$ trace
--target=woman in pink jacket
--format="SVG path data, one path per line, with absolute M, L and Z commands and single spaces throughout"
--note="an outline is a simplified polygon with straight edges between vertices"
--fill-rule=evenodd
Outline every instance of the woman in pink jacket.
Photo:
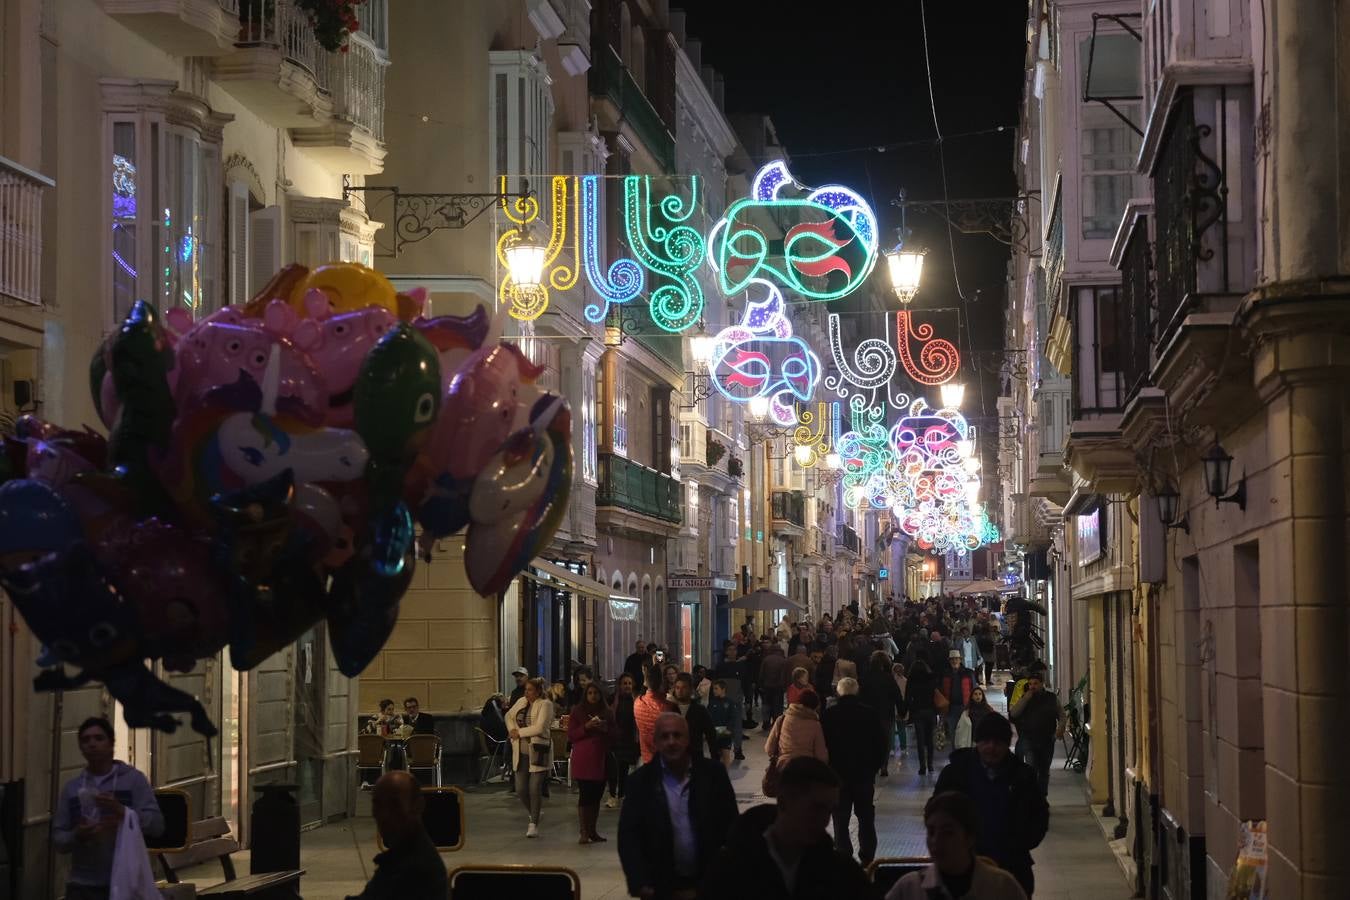
M 605 702 L 598 683 L 592 681 L 585 686 L 582 701 L 571 709 L 568 727 L 568 737 L 572 745 L 570 760 L 570 773 L 579 786 L 578 812 L 579 824 L 579 843 L 586 844 L 606 841 L 596 831 L 600 803 L 607 777 L 606 761 L 614 730 L 614 715 Z
M 818 715 L 819 697 L 812 689 L 802 693 L 798 702 L 791 704 L 785 714 L 776 720 L 764 748 L 771 758 L 776 758 L 780 768 L 790 759 L 800 756 L 811 756 L 828 763 L 828 753 L 822 728 Z

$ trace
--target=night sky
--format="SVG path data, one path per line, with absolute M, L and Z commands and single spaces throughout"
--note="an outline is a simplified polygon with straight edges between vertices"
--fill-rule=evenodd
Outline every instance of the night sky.
M 942 183 L 926 77 L 919 0 L 813 3 L 736 0 L 679 0 L 671 5 L 687 10 L 687 35 L 703 40 L 703 61 L 724 74 L 728 112 L 764 112 L 772 118 L 798 178 L 807 184 L 842 183 L 871 198 L 883 224 L 883 245 L 890 245 L 901 214 L 891 203 L 904 188 L 910 199 L 942 199 Z M 1009 197 L 1017 192 L 1012 167 L 1025 49 L 1026 4 L 1017 0 L 927 0 L 927 22 L 934 94 L 943 135 L 950 198 Z M 990 238 L 953 232 L 957 267 L 972 327 L 959 342 L 960 351 L 1000 349 L 1008 248 Z M 962 306 L 954 281 L 945 222 L 935 216 L 908 216 L 911 246 L 928 249 L 922 286 L 914 310 Z M 957 311 L 932 313 L 938 335 L 956 339 Z M 989 375 L 984 381 L 984 414 L 993 415 L 998 379 Z M 968 414 L 974 415 L 979 393 L 964 361 Z M 923 142 L 878 153 L 877 146 L 911 141 Z M 999 128 L 1004 131 L 964 137 L 959 133 Z

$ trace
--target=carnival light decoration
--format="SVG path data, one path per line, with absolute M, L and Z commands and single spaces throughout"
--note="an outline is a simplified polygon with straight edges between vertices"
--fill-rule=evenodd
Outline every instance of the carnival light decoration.
M 626 303 L 640 295 L 646 283 L 644 270 L 632 259 L 620 258 L 611 263 L 607 271 L 602 270 L 601 255 L 601 233 L 599 225 L 599 176 L 589 175 L 580 177 L 580 192 L 578 200 L 581 206 L 580 220 L 583 266 L 589 285 L 602 299 L 604 305 L 588 304 L 583 312 L 587 320 L 596 323 L 603 322 L 608 314 L 610 305 Z
M 664 330 L 677 333 L 698 322 L 704 309 L 704 296 L 698 280 L 693 273 L 704 257 L 705 243 L 700 232 L 686 223 L 697 208 L 698 176 L 690 178 L 690 196 L 686 199 L 670 193 L 654 204 L 650 176 L 627 176 L 624 182 L 624 206 L 625 232 L 630 246 L 639 261 L 648 271 L 665 278 L 661 284 L 652 283 L 649 306 L 652 322 Z M 653 221 L 653 210 L 660 213 L 662 221 Z
M 812 189 L 797 183 L 782 160 L 770 162 L 755 173 L 749 197 L 733 203 L 708 235 L 708 263 L 718 273 L 720 290 L 727 295 L 739 293 L 757 280 L 769 280 L 812 300 L 834 300 L 848 295 L 858 288 L 874 268 L 878 255 L 877 218 L 868 203 L 853 190 L 836 184 Z M 779 221 L 786 215 L 800 220 L 786 231 L 780 251 L 756 222 Z M 805 196 L 786 196 L 788 188 Z
M 547 271 L 547 278 L 540 277 L 537 284 L 517 284 L 507 256 L 513 246 L 528 239 L 531 227 L 540 217 L 539 199 L 532 195 L 519 197 L 510 202 L 501 201 L 503 216 L 517 227 L 503 230 L 496 245 L 498 259 L 506 273 L 499 286 L 499 299 L 511 317 L 523 321 L 532 321 L 543 313 L 549 302 L 549 289 L 565 291 L 577 284 L 579 272 L 575 262 L 577 258 L 577 231 L 571 230 L 571 263 L 559 258 L 568 240 L 568 212 L 571 195 L 575 193 L 575 177 L 553 176 L 551 180 L 551 196 L 549 238 L 544 248 L 540 275 Z M 499 189 L 503 195 L 507 194 L 507 179 L 502 176 Z
M 897 349 L 905 371 L 915 382 L 930 386 L 937 386 L 951 380 L 959 369 L 960 357 L 956 347 L 948 340 L 934 337 L 932 323 L 914 324 L 910 310 L 904 309 L 896 313 L 897 329 Z M 917 366 L 910 345 L 911 340 L 919 342 L 919 353 Z
M 810 400 L 820 380 L 822 368 L 819 358 L 802 338 L 794 336 L 791 323 L 784 314 L 784 300 L 780 289 L 766 281 L 756 280 L 748 286 L 747 293 L 763 293 L 762 298 L 748 302 L 740 324 L 722 329 L 713 339 L 709 365 L 712 383 L 723 396 L 732 401 L 764 403 L 768 418 L 777 425 L 788 427 L 798 424 L 796 406 Z

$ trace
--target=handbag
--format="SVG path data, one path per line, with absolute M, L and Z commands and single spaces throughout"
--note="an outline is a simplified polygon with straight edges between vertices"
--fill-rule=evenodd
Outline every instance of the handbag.
M 131 808 L 126 808 L 117 833 L 109 886 L 109 900 L 159 900 L 160 895 L 150 866 L 148 853 L 141 829 L 137 812 Z
M 778 757 L 776 755 L 770 757 L 762 779 L 761 790 L 765 797 L 774 798 L 778 797 L 780 774 L 777 765 L 777 761 Z
M 936 710 L 940 714 L 945 714 L 950 708 L 950 703 L 947 697 L 938 688 L 934 688 L 933 697 L 933 704 Z
M 945 750 L 948 742 L 947 728 L 945 720 L 939 720 L 934 735 L 934 750 L 940 752 Z
M 771 730 L 769 740 L 774 751 L 769 754 L 769 761 L 764 773 L 761 784 L 761 791 L 767 798 L 776 798 L 779 790 L 780 773 L 777 766 L 779 742 L 784 716 L 780 716 Z

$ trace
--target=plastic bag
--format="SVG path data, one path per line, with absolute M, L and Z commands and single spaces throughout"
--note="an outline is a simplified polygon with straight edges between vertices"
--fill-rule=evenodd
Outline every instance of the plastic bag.
M 117 834 L 110 880 L 109 900 L 159 900 L 160 895 L 155 883 L 145 842 L 141 831 L 138 814 L 131 808 L 126 808 Z

